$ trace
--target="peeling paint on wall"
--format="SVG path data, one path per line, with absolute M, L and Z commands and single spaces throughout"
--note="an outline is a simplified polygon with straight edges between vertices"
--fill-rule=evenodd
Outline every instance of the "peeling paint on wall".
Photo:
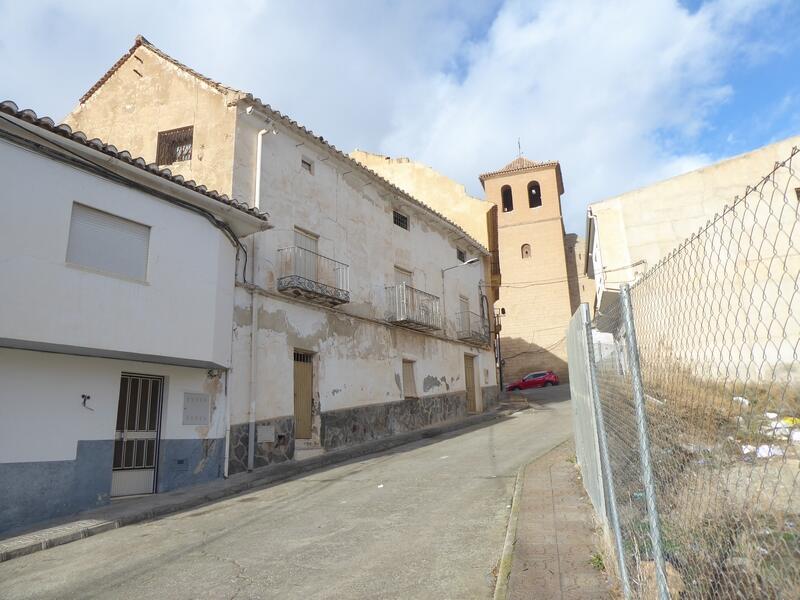
M 424 378 L 423 385 L 423 391 L 427 393 L 431 390 L 437 388 L 441 386 L 442 382 L 439 378 L 429 375 Z

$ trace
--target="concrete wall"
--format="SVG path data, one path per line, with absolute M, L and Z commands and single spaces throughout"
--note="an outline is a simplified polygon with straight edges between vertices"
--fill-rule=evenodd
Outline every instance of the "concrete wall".
M 123 186 L 5 142 L 0 142 L 0 175 L 2 179 L 5 217 L 0 224 L 0 280 L 6 283 L 0 287 L 0 338 L 193 360 L 227 366 L 230 361 L 230 331 L 236 251 L 222 233 L 201 216 L 140 191 Z M 75 201 L 151 227 L 146 281 L 133 281 L 68 264 L 66 258 L 72 208 Z
M 63 121 L 73 128 L 113 144 L 119 149 L 131 151 L 134 156 L 142 156 L 148 163 L 155 162 L 158 132 L 189 126 L 194 126 L 193 151 L 191 161 L 173 163 L 169 167 L 173 174 L 180 174 L 211 189 L 230 195 L 232 190 L 232 171 L 227 167 L 233 162 L 236 108 L 228 105 L 228 98 L 201 80 L 165 60 L 145 46 L 140 46 L 84 104 L 79 104 Z
M 504 383 L 508 383 L 534 370 L 552 370 L 564 379 L 568 379 L 565 333 L 572 311 L 566 245 L 561 213 L 557 171 L 553 165 L 521 172 L 494 176 L 484 180 L 487 200 L 500 206 L 499 224 L 500 268 L 503 275 L 503 288 L 497 306 L 505 308 L 506 313 L 502 320 L 501 343 L 504 365 Z M 527 186 L 531 180 L 539 181 L 543 206 L 536 208 L 529 208 Z M 509 184 L 512 189 L 514 211 L 502 212 L 501 188 Z M 522 247 L 525 243 L 531 245 L 531 258 L 522 258 Z
M 486 214 L 492 205 L 485 201 L 467 194 L 465 186 L 444 176 L 426 165 L 404 158 L 393 158 L 386 156 L 358 150 L 349 153 L 353 158 L 433 208 L 457 223 L 475 239 L 488 248 L 489 244 L 487 226 Z
M 222 475 L 226 409 L 223 380 L 208 377 L 207 370 L 137 362 L 8 349 L 0 349 L 0 467 L 0 532 L 16 529 L 31 523 L 107 503 L 109 499 L 120 379 L 122 372 L 164 376 L 165 382 L 162 415 L 160 459 L 157 489 L 162 492 L 183 484 L 209 480 Z M 208 393 L 211 399 L 211 423 L 209 427 L 182 426 L 184 392 Z M 84 407 L 82 398 L 84 394 L 91 396 Z
M 796 275 L 800 269 L 796 238 L 798 229 L 797 190 L 800 186 L 795 157 L 791 165 L 779 168 L 768 183 L 729 211 L 722 210 L 762 180 L 800 144 L 799 136 L 590 206 L 590 234 L 594 237 L 592 263 L 597 285 L 597 306 L 603 311 L 616 301 L 615 287 L 637 279 L 684 243 L 688 244 L 635 287 L 632 296 L 643 363 L 653 370 L 644 375 L 652 380 L 679 371 L 683 377 L 712 378 L 739 385 L 747 381 L 749 391 L 773 382 L 790 383 L 786 398 L 797 397 L 798 368 L 796 347 L 800 329 L 797 319 L 799 300 Z M 703 227 L 704 232 L 686 242 Z
M 667 255 L 683 241 L 695 233 L 736 197 L 744 194 L 747 187 L 757 184 L 773 167 L 775 163 L 785 160 L 794 146 L 800 145 L 800 135 L 715 164 L 664 181 L 589 205 L 590 222 L 596 242 L 593 254 L 599 301 L 605 287 L 618 288 L 620 283 L 630 282 Z M 630 266 L 640 261 L 645 261 L 638 266 Z M 605 277 L 600 273 L 606 271 Z

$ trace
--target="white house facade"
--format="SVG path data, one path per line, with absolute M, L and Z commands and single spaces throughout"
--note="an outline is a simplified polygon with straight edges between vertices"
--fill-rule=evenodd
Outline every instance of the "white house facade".
M 269 227 L 264 215 L 112 148 L 5 102 L 0 105 L 0 171 L 4 217 L 0 222 L 0 439 L 0 533 L 22 528 L 31 523 L 107 503 L 112 496 L 160 492 L 222 476 L 225 469 L 225 439 L 230 416 L 227 392 L 237 258 L 243 256 L 239 238 Z
M 72 126 L 130 148 L 150 160 L 160 160 L 162 141 L 170 139 L 189 149 L 170 165 L 171 171 L 207 182 L 269 214 L 275 229 L 248 239 L 248 283 L 237 285 L 234 301 L 234 333 L 229 391 L 231 401 L 230 472 L 302 457 L 403 432 L 484 410 L 496 402 L 497 386 L 489 320 L 493 308 L 481 292 L 488 250 L 454 223 L 259 100 L 200 75 L 139 37 L 133 47 L 93 86 L 66 120 Z

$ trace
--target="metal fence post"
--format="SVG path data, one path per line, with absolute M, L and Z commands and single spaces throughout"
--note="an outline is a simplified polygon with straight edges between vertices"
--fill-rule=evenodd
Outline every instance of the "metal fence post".
M 612 470 L 609 457 L 608 444 L 602 408 L 600 404 L 600 396 L 596 370 L 597 366 L 595 361 L 591 323 L 589 317 L 588 304 L 581 304 L 581 311 L 585 334 L 586 352 L 589 374 L 590 393 L 597 426 L 597 433 L 602 470 L 605 488 L 608 493 L 608 507 L 611 514 L 611 525 L 614 537 L 618 562 L 619 576 L 622 583 L 624 599 L 631 599 L 631 592 L 625 559 L 623 542 L 621 532 Z
M 633 314 L 629 284 L 623 284 L 620 289 L 621 304 L 627 340 L 627 350 L 634 401 L 636 411 L 640 459 L 650 530 L 659 596 L 660 600 L 669 600 L 670 596 L 666 576 L 665 565 L 662 551 L 659 518 L 657 510 L 648 436 L 643 386 L 640 369 L 639 354 L 633 318 Z

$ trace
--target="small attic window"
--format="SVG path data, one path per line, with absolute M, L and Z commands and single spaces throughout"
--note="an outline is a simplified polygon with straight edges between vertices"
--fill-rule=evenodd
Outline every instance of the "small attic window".
M 409 217 L 397 211 L 393 211 L 393 220 L 394 224 L 406 230 L 409 230 Z
M 462 263 L 465 263 L 467 259 L 466 254 L 466 253 L 463 249 L 459 248 L 457 248 L 457 260 Z
M 178 162 L 191 160 L 192 156 L 193 136 L 193 125 L 181 128 L 159 132 L 158 137 L 156 163 L 159 165 L 169 165 Z
M 301 157 L 301 167 L 305 170 L 311 174 L 313 174 L 314 169 L 313 168 L 313 161 L 305 157 Z

